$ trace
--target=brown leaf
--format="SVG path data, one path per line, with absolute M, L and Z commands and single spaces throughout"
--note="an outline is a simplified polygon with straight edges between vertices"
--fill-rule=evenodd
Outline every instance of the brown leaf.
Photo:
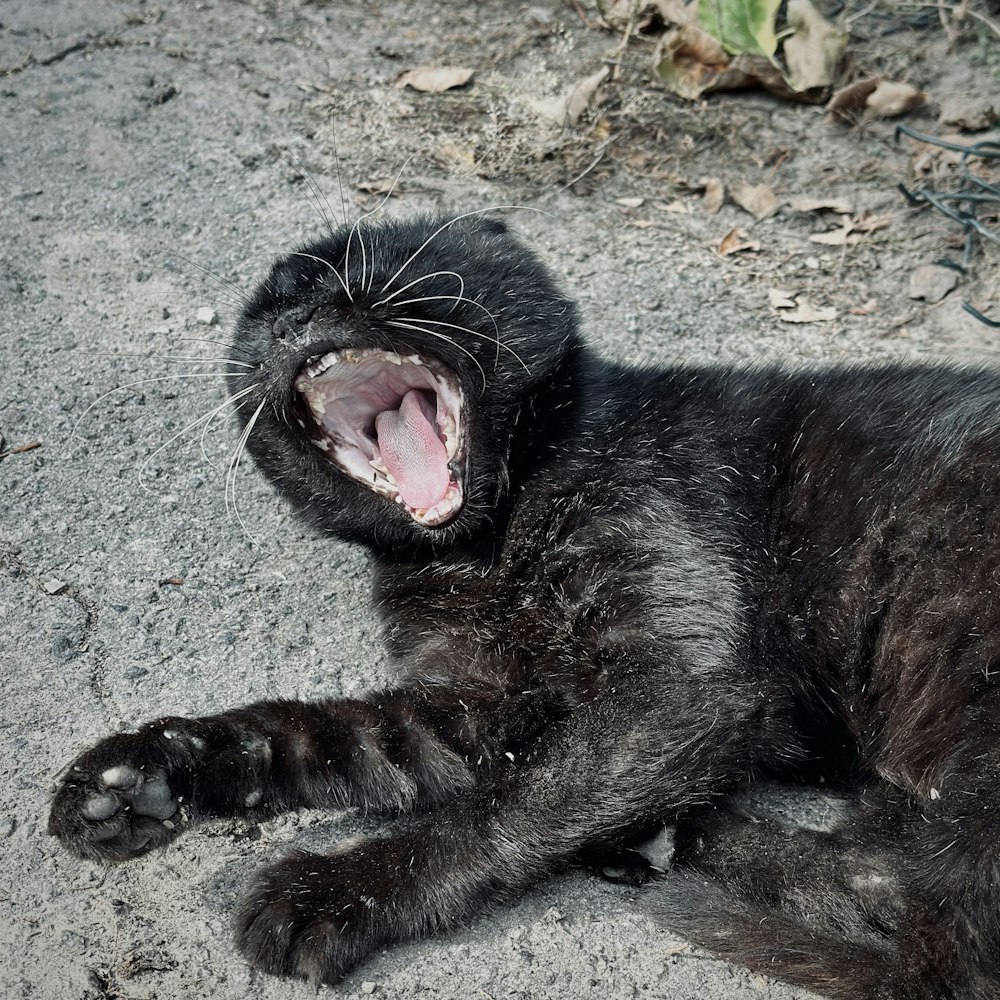
M 671 28 L 662 36 L 654 52 L 653 61 L 654 75 L 671 90 L 683 98 L 694 100 L 707 91 L 751 86 L 755 81 L 753 76 L 733 66 L 729 57 L 719 42 L 695 24 L 680 24 Z
M 686 203 L 680 199 L 676 199 L 668 203 L 656 200 L 653 204 L 658 210 L 673 214 L 688 214 L 689 210 Z
M 716 214 L 720 211 L 725 199 L 725 191 L 723 183 L 720 179 L 713 177 L 703 179 L 704 190 L 703 203 L 706 211 L 710 214 Z
M 893 220 L 893 216 L 889 215 L 873 215 L 865 214 L 853 220 L 853 227 L 855 231 L 862 232 L 874 232 L 889 227 Z
M 924 103 L 926 99 L 926 94 L 907 83 L 899 83 L 883 80 L 867 98 L 865 104 L 867 111 L 874 115 L 884 117 L 893 117 L 901 115 Z
M 474 147 L 445 142 L 437 148 L 437 156 L 447 163 L 454 164 L 469 169 L 475 168 L 476 161 Z
M 377 195 L 383 195 L 391 193 L 400 194 L 398 183 L 394 185 L 394 178 L 375 179 L 361 182 L 355 185 L 356 189 L 365 193 Z
M 964 131 L 980 131 L 988 128 L 1000 118 L 996 104 L 990 99 L 967 97 L 954 97 L 942 101 L 938 122 L 943 125 L 956 127 Z
M 745 251 L 760 251 L 760 242 L 750 239 L 746 231 L 740 228 L 735 228 L 725 234 L 718 245 L 718 252 L 722 257 Z
M 874 232 L 889 226 L 892 221 L 892 216 L 865 215 L 859 218 L 842 218 L 840 228 L 832 230 L 811 234 L 809 238 L 812 242 L 830 246 L 836 246 L 853 245 L 861 242 L 864 238 L 863 234 Z
M 864 304 L 860 306 L 852 307 L 849 311 L 850 315 L 866 316 L 871 314 L 877 310 L 877 301 L 873 298 L 867 300 Z
M 607 66 L 603 66 L 596 72 L 576 82 L 567 93 L 566 98 L 565 124 L 572 126 L 576 124 L 581 116 L 587 109 L 601 84 L 608 76 L 611 69 Z
M 777 211 L 778 205 L 777 199 L 772 189 L 767 184 L 752 185 L 744 183 L 735 185 L 731 192 L 732 201 L 751 214 L 759 221 L 769 217 Z
M 808 239 L 812 242 L 829 246 L 842 246 L 860 241 L 860 237 L 851 238 L 854 228 L 853 222 L 845 218 L 842 222 L 840 228 L 811 234 Z
M 407 86 L 418 91 L 430 93 L 440 93 L 450 89 L 463 86 L 469 82 L 475 72 L 472 68 L 449 66 L 422 66 L 410 70 L 402 74 L 396 81 L 394 86 L 400 89 Z
M 788 72 L 785 78 L 795 91 L 805 91 L 828 88 L 832 85 L 836 70 L 847 44 L 847 34 L 826 20 L 808 0 L 789 0 L 787 7 L 787 20 L 792 33 L 784 40 L 783 53 Z
M 795 294 L 775 287 L 767 290 L 770 308 L 776 309 L 793 308 L 795 305 Z
M 908 294 L 911 299 L 923 300 L 928 303 L 936 303 L 940 301 L 958 285 L 959 275 L 952 269 L 933 264 L 918 266 L 911 275 Z
M 532 105 L 537 113 L 555 124 L 566 127 L 573 127 L 578 123 L 580 118 L 587 109 L 600 86 L 610 73 L 609 67 L 604 66 L 596 72 L 576 82 L 563 95 L 535 100 Z
M 833 307 L 815 307 L 804 298 L 798 301 L 795 310 L 787 310 L 778 312 L 778 318 L 785 322 L 800 324 L 816 322 L 831 321 L 837 318 L 837 310 Z
M 795 196 L 789 199 L 789 205 L 794 211 L 805 213 L 828 210 L 840 214 L 849 214 L 853 212 L 853 203 L 847 198 L 838 197 L 812 198 L 805 196 Z
M 854 123 L 862 116 L 867 98 L 875 91 L 882 79 L 876 76 L 856 81 L 836 91 L 826 106 L 827 110 L 832 118 L 848 123 Z

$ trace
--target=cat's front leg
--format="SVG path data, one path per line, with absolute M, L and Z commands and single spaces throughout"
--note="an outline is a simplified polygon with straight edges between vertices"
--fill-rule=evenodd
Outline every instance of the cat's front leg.
M 362 807 L 378 811 L 402 811 L 440 803 L 472 786 L 499 755 L 518 750 L 543 724 L 544 712 L 534 695 L 479 687 L 473 690 L 429 685 L 376 693 L 364 699 L 305 703 L 285 701 L 265 702 L 202 719 L 164 718 L 144 725 L 137 732 L 112 735 L 78 757 L 59 777 L 48 829 L 76 854 L 108 863 L 131 858 L 170 841 L 189 825 L 211 817 L 247 816 L 254 820 L 304 806 Z
M 237 943 L 250 962 L 265 971 L 331 984 L 379 947 L 463 923 L 490 904 L 511 899 L 542 878 L 566 866 L 585 848 L 615 843 L 635 825 L 673 816 L 731 787 L 749 768 L 748 741 L 754 732 L 759 695 L 733 681 L 706 694 L 703 680 L 658 695 L 655 680 L 616 681 L 614 697 L 582 707 L 546 732 L 524 755 L 515 754 L 495 780 L 440 810 L 421 825 L 392 838 L 346 843 L 329 855 L 295 853 L 261 872 L 237 917 Z

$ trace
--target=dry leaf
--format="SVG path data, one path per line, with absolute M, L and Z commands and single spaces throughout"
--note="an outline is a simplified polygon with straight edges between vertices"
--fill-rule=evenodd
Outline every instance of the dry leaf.
M 851 238 L 854 228 L 853 224 L 849 219 L 844 219 L 840 228 L 812 234 L 808 237 L 811 242 L 829 246 L 843 246 L 851 242 L 858 242 L 860 237 Z
M 639 197 L 623 197 L 615 199 L 616 204 L 620 205 L 627 208 L 640 208 L 644 203 L 646 199 Z
M 769 217 L 777 211 L 778 204 L 777 199 L 772 189 L 767 184 L 753 185 L 742 183 L 735 186 L 731 192 L 732 199 L 735 203 L 755 217 L 759 221 Z
M 651 227 L 654 223 L 650 220 L 646 219 L 637 219 L 629 221 L 629 225 L 635 228 L 644 229 Z
M 673 214 L 688 214 L 689 210 L 685 202 L 679 199 L 676 199 L 668 203 L 659 201 L 653 203 L 658 210 Z
M 474 147 L 450 143 L 442 143 L 437 150 L 437 155 L 446 162 L 459 165 L 470 169 L 475 167 L 476 161 Z
M 952 269 L 933 264 L 918 266 L 911 275 L 908 294 L 911 299 L 922 300 L 930 304 L 939 302 L 958 285 L 959 275 Z
M 788 0 L 787 18 L 792 34 L 784 40 L 783 55 L 788 71 L 785 79 L 795 91 L 807 91 L 830 87 L 834 81 L 836 70 L 847 44 L 847 35 L 824 18 L 808 0 Z
M 430 93 L 438 93 L 454 88 L 464 86 L 473 77 L 474 69 L 463 67 L 441 66 L 425 66 L 415 68 L 404 73 L 395 81 L 395 88 L 410 87 L 418 91 Z
M 850 315 L 866 316 L 871 314 L 876 311 L 877 303 L 875 299 L 871 298 L 866 301 L 863 305 L 851 308 L 849 311 Z
M 755 81 L 753 76 L 733 66 L 729 57 L 719 42 L 695 24 L 679 24 L 669 29 L 660 39 L 654 52 L 653 63 L 654 75 L 671 90 L 683 98 L 695 100 L 708 91 L 722 89 L 735 89 L 752 85 Z
M 800 324 L 816 322 L 831 321 L 837 318 L 837 310 L 833 307 L 814 307 L 804 297 L 798 303 L 795 309 L 790 311 L 782 311 L 777 314 L 780 319 L 785 322 Z
M 853 210 L 853 203 L 847 198 L 834 197 L 820 198 L 812 198 L 805 196 L 796 196 L 789 199 L 789 206 L 795 211 L 805 213 L 828 210 L 840 214 L 851 214 Z
M 853 220 L 853 227 L 855 231 L 868 233 L 877 231 L 888 227 L 893 222 L 893 216 L 889 215 L 870 215 L 866 214 Z
M 684 6 L 682 0 L 652 0 L 638 4 L 633 0 L 615 0 L 603 11 L 602 20 L 611 28 L 621 31 L 626 29 L 630 24 L 637 28 L 651 14 L 657 15 L 666 23 L 684 23 L 676 19 L 691 16 Z
M 724 202 L 725 194 L 725 190 L 722 181 L 717 178 L 711 177 L 703 180 L 704 189 L 703 200 L 704 207 L 709 214 L 717 214 L 720 210 Z
M 774 309 L 794 308 L 795 304 L 795 297 L 793 293 L 781 289 L 771 288 L 768 291 L 769 306 Z
M 836 91 L 826 106 L 827 110 L 832 118 L 849 123 L 857 121 L 863 114 L 866 100 L 876 89 L 881 82 L 881 77 L 871 77 L 856 81 Z
M 842 218 L 840 228 L 833 230 L 811 234 L 808 239 L 813 242 L 830 246 L 836 246 L 853 245 L 861 242 L 864 238 L 862 234 L 874 232 L 889 226 L 892 221 L 892 216 L 865 215 L 859 218 Z
M 398 183 L 395 183 L 395 179 L 390 177 L 376 180 L 363 181 L 355 185 L 356 189 L 362 192 L 376 195 L 399 194 L 400 192 Z
M 608 77 L 610 70 L 605 66 L 596 72 L 576 82 L 561 96 L 545 98 L 530 102 L 533 109 L 542 117 L 557 125 L 564 127 L 573 127 L 578 123 L 580 118 L 589 106 L 600 85 Z
M 968 97 L 955 97 L 942 101 L 938 122 L 943 125 L 956 127 L 964 131 L 980 131 L 988 128 L 1000 118 L 995 103 L 987 99 Z
M 757 241 L 750 239 L 746 231 L 740 228 L 733 228 L 721 240 L 718 246 L 718 252 L 723 257 L 744 251 L 760 251 L 760 245 Z
M 897 83 L 883 80 L 867 98 L 865 104 L 867 111 L 873 115 L 885 117 L 893 117 L 901 115 L 926 102 L 926 94 L 907 83 Z
M 575 125 L 590 103 L 600 86 L 610 73 L 609 66 L 603 66 L 596 72 L 578 81 L 571 87 L 566 96 L 565 124 L 569 126 Z

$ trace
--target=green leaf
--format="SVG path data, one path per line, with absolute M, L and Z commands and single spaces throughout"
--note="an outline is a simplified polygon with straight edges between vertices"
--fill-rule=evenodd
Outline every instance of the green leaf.
M 698 19 L 702 27 L 723 45 L 728 52 L 735 55 L 746 53 L 761 55 L 769 59 L 773 57 L 777 48 L 775 19 L 782 0 L 697 0 Z

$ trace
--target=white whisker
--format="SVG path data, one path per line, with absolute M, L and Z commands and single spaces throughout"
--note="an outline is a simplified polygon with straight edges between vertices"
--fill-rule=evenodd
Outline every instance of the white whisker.
M 485 373 L 475 356 L 459 344 L 452 338 L 406 321 L 398 320 L 388 320 L 388 325 L 423 333 L 441 340 L 451 345 L 471 359 L 480 372 L 482 380 L 482 387 L 485 392 L 487 381 Z
M 498 363 L 500 349 L 502 348 L 512 355 L 517 362 L 522 366 L 526 373 L 531 374 L 530 369 L 516 352 L 506 344 L 502 343 L 498 338 L 494 339 L 485 334 L 463 326 L 442 321 L 432 320 L 425 317 L 399 317 L 402 321 L 426 323 L 436 326 L 440 326 L 464 332 L 496 345 L 497 350 L 496 357 Z
M 152 354 L 130 353 L 70 352 L 66 353 L 109 359 L 129 359 L 158 360 L 176 363 L 187 363 L 196 364 L 219 363 L 250 369 L 256 368 L 257 366 L 229 358 L 215 357 L 200 358 L 187 356 L 175 356 Z
M 251 298 L 239 285 L 207 267 L 173 249 L 161 248 L 159 252 L 173 257 L 202 272 L 204 278 L 191 274 L 184 275 L 199 281 L 219 293 L 234 294 L 236 298 L 235 302 L 230 298 L 231 304 L 249 304 Z M 210 284 L 206 278 L 212 278 L 216 285 Z M 162 269 L 171 271 L 171 269 L 164 266 Z M 179 273 L 184 274 L 184 272 L 173 271 L 170 273 Z
M 301 170 L 313 197 L 306 196 L 310 206 L 316 210 L 330 232 L 334 232 L 334 222 L 336 215 L 326 196 L 301 158 L 284 142 L 275 135 L 265 128 L 265 132 L 270 136 L 271 140 L 283 150 Z M 338 178 L 339 176 L 339 161 L 338 163 Z
M 164 442 L 146 457 L 139 469 L 137 476 L 141 487 L 148 493 L 152 494 L 155 492 L 147 487 L 144 482 L 145 470 L 158 454 L 167 448 L 175 441 L 204 421 L 210 421 L 217 414 L 243 396 L 249 394 L 259 383 L 255 384 L 230 397 L 226 398 L 222 403 L 183 428 Z M 209 464 L 215 466 L 205 453 L 205 458 L 209 460 Z
M 509 205 L 501 205 L 486 208 L 462 214 L 453 218 L 436 229 L 424 242 L 400 267 L 389 279 L 380 291 L 384 293 L 392 285 L 395 280 L 426 248 L 436 237 L 456 223 L 464 219 L 484 214 L 491 211 L 506 210 L 522 210 L 538 212 L 540 214 L 549 215 L 549 213 L 529 206 Z
M 179 342 L 184 343 L 198 343 L 207 344 L 222 348 L 247 357 L 252 357 L 251 353 L 237 344 L 232 344 L 201 338 L 179 338 Z M 260 367 L 259 364 L 252 367 Z
M 349 213 L 347 201 L 343 183 L 342 171 L 340 162 L 337 135 L 337 125 L 335 114 L 332 118 L 332 134 L 334 158 L 337 171 L 337 178 L 341 204 L 344 218 L 344 225 L 347 226 L 349 219 Z
M 459 295 L 464 298 L 465 286 L 464 279 L 456 272 L 448 270 L 444 270 L 429 273 L 421 276 L 398 289 L 397 291 L 374 304 L 371 308 L 376 308 L 390 302 L 397 296 L 403 293 L 415 285 L 419 283 L 434 277 L 447 275 L 455 277 L 460 282 L 460 288 Z
M 449 315 L 460 302 L 464 302 L 481 310 L 490 320 L 495 330 L 497 347 L 497 362 L 500 348 L 500 331 L 496 318 L 493 313 L 480 303 L 463 295 L 458 296 L 450 295 L 438 295 L 434 296 L 427 296 L 395 302 L 396 307 L 430 301 L 439 300 L 454 300 L 455 305 L 449 311 Z M 518 356 L 514 355 L 527 371 L 527 368 Z
M 190 372 L 184 373 L 147 378 L 119 385 L 99 396 L 88 405 L 76 422 L 70 434 L 70 438 L 75 436 L 81 423 L 93 408 L 102 401 L 116 392 L 126 389 L 145 384 L 183 379 L 208 378 L 225 378 L 233 373 L 227 372 Z
M 353 302 L 353 298 L 348 288 L 336 267 L 331 263 L 323 258 L 310 254 L 299 251 L 290 251 L 287 256 L 298 256 L 318 262 L 329 268 L 338 279 L 349 299 Z
M 353 304 L 354 300 L 350 290 L 349 271 L 349 265 L 351 245 L 360 218 L 351 227 L 349 233 L 344 255 L 343 265 L 344 271 L 344 277 L 343 284 L 349 299 Z
M 202 429 L 199 439 L 199 446 L 202 455 L 211 468 L 218 471 L 219 467 L 207 453 L 206 444 L 206 436 L 216 415 L 224 411 L 224 407 L 220 407 L 209 416 Z M 262 383 L 258 382 L 231 396 L 229 400 L 230 405 L 243 397 L 245 397 Z M 243 398 L 241 402 L 234 406 L 232 412 L 234 414 L 251 400 Z
M 249 530 L 238 508 L 236 500 L 236 477 L 241 459 L 250 435 L 268 400 L 263 399 L 250 418 L 234 450 L 229 465 L 225 493 L 227 513 L 231 504 L 233 512 L 243 531 L 252 544 L 259 544 Z

